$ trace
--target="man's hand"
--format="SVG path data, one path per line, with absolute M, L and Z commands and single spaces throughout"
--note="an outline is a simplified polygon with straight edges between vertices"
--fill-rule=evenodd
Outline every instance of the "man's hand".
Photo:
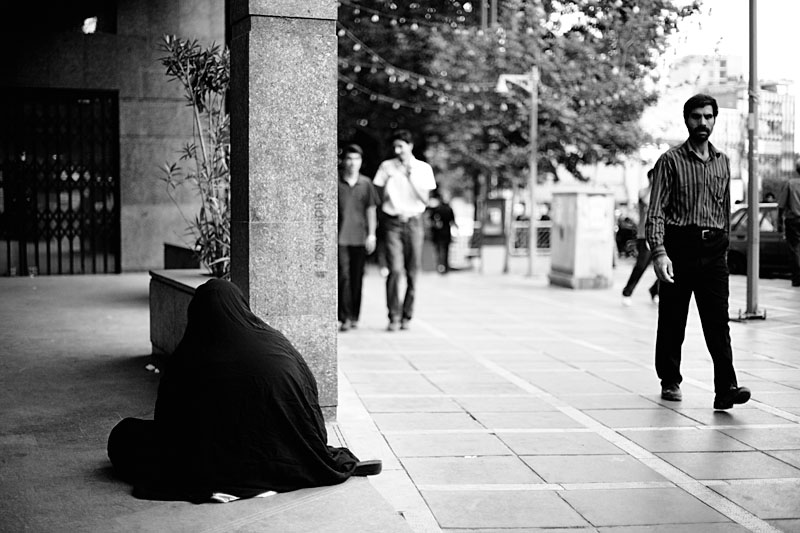
M 653 259 L 653 265 L 656 275 L 660 281 L 668 283 L 674 283 L 674 275 L 672 262 L 666 254 L 662 254 Z
M 365 246 L 367 255 L 373 253 L 376 248 L 376 236 L 374 235 L 368 235 L 365 242 Z

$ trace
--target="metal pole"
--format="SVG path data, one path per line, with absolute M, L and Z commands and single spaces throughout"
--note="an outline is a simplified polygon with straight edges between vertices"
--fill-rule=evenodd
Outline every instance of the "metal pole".
M 758 96 L 759 88 L 757 70 L 757 19 L 756 0 L 749 0 L 750 15 L 749 20 L 749 96 L 748 133 L 749 140 L 748 167 L 748 252 L 747 275 L 747 300 L 746 317 L 759 317 L 758 304 L 759 252 L 759 233 L 760 229 L 758 159 Z
M 491 0 L 490 24 L 492 28 L 496 27 L 498 23 L 498 0 Z
M 533 276 L 533 264 L 537 249 L 538 236 L 535 212 L 536 203 L 535 196 L 535 190 L 537 183 L 538 140 L 537 136 L 538 130 L 538 96 L 539 74 L 538 67 L 534 66 L 531 70 L 531 82 L 530 137 L 529 169 L 528 186 L 530 209 L 528 236 L 528 255 L 527 276 Z
M 487 20 L 488 0 L 480 0 L 480 6 L 481 26 L 481 30 L 486 31 L 487 29 Z

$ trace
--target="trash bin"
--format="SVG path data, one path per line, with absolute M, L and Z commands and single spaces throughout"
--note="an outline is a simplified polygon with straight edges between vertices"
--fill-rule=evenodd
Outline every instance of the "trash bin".
M 613 276 L 613 256 L 615 252 L 614 229 L 614 201 L 612 192 L 602 189 L 582 187 L 554 191 L 551 212 L 552 222 L 551 237 L 551 268 L 549 279 L 551 284 L 577 289 L 593 289 L 610 287 Z

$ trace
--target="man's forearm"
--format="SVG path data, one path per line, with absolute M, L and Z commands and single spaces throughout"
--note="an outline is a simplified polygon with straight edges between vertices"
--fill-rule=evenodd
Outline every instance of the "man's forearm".
M 368 236 L 375 236 L 377 227 L 377 209 L 375 206 L 367 207 L 366 216 L 367 222 Z

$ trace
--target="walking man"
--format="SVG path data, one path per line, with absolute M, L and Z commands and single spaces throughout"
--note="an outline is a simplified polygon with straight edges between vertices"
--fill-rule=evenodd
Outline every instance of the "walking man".
M 626 285 L 623 289 L 622 294 L 623 298 L 622 302 L 624 306 L 630 306 L 632 302 L 631 296 L 641 277 L 652 259 L 652 255 L 646 241 L 645 234 L 645 224 L 652 184 L 653 169 L 647 171 L 648 185 L 640 190 L 638 201 L 639 221 L 637 225 L 637 237 L 636 241 L 637 251 L 637 258 Z M 650 296 L 653 302 L 657 303 L 659 299 L 658 293 L 659 283 L 657 278 L 649 289 Z
M 432 239 L 435 247 L 437 262 L 437 271 L 441 274 L 445 274 L 450 271 L 449 260 L 449 248 L 452 241 L 452 235 L 451 231 L 453 226 L 457 227 L 453 210 L 450 206 L 448 200 L 448 193 L 437 189 L 431 193 L 429 212 L 430 218 Z
M 377 217 L 375 208 L 379 202 L 377 193 L 371 181 L 360 173 L 363 152 L 359 145 L 351 144 L 344 149 L 343 158 L 343 167 L 338 186 L 338 316 L 341 332 L 357 327 L 360 312 L 364 267 L 367 256 L 375 250 Z
M 714 365 L 714 409 L 727 409 L 750 400 L 750 391 L 745 387 L 739 387 L 734 369 L 728 320 L 729 274 L 726 263 L 726 252 L 729 241 L 730 195 L 730 172 L 729 159 L 709 142 L 718 112 L 717 101 L 709 95 L 697 94 L 684 104 L 683 117 L 690 136 L 687 141 L 663 154 L 656 163 L 646 226 L 646 236 L 652 252 L 655 272 L 661 283 L 655 358 L 656 371 L 661 381 L 661 399 L 679 402 L 682 398 L 680 364 L 690 299 L 694 293 L 706 343 Z
M 800 159 L 796 164 L 796 171 L 798 175 L 792 177 L 783 186 L 779 194 L 777 199 L 779 211 L 779 219 L 782 214 L 785 236 L 786 240 L 789 245 L 791 253 L 791 283 L 793 287 L 800 287 Z
M 386 295 L 389 321 L 388 332 L 408 328 L 413 315 L 417 273 L 420 268 L 424 234 L 422 216 L 426 208 L 430 192 L 437 187 L 431 166 L 415 158 L 413 154 L 413 136 L 406 130 L 397 130 L 391 137 L 395 157 L 381 163 L 373 181 L 382 200 L 383 221 L 385 225 L 386 258 L 389 270 L 386 282 Z M 400 279 L 405 270 L 406 291 L 402 303 L 399 295 Z

